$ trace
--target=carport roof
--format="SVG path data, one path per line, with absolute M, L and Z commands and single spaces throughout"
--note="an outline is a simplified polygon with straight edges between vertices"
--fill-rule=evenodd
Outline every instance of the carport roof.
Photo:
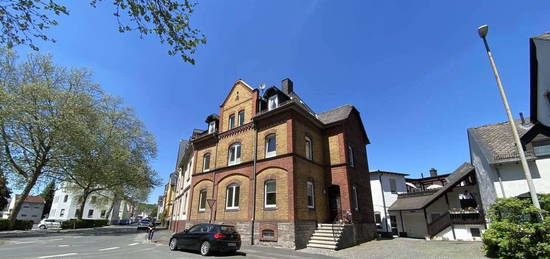
M 436 192 L 430 195 L 404 197 L 400 197 L 389 207 L 388 211 L 413 210 L 422 209 L 426 207 L 451 189 L 457 184 L 461 181 L 470 173 L 476 169 L 472 165 L 468 163 L 464 163 L 451 174 L 447 179 L 449 179 L 449 183 L 444 186 Z

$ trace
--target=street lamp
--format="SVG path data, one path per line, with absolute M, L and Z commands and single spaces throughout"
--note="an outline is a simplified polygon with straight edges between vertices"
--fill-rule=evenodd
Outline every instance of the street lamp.
M 486 38 L 488 31 L 488 25 L 483 25 L 478 28 L 478 34 L 483 40 L 486 51 L 494 74 L 507 115 L 511 128 L 515 143 L 517 149 L 529 189 L 531 198 L 533 203 L 535 207 L 540 209 L 540 205 L 532 179 L 530 171 L 519 136 L 512 114 L 508 103 L 506 95 L 503 88 L 499 74 L 497 70 L 495 62 L 487 42 Z

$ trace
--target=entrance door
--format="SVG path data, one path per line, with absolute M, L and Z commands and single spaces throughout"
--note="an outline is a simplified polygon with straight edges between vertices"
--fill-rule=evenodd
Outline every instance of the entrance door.
M 397 222 L 396 216 L 391 216 L 390 214 L 390 220 L 392 235 L 398 235 L 398 231 Z
M 333 185 L 328 188 L 329 203 L 330 215 L 330 219 L 334 222 L 338 221 L 340 215 L 339 215 L 341 211 L 340 190 L 339 186 Z

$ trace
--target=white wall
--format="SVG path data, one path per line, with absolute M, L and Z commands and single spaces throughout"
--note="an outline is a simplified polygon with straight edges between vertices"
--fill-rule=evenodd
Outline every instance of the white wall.
M 42 214 L 44 207 L 44 203 L 32 203 L 24 202 L 21 207 L 16 219 L 21 220 L 33 220 L 34 224 L 40 222 Z M 15 201 L 16 201 L 15 197 L 12 197 L 7 207 L 7 210 L 2 213 L 2 218 L 7 219 L 11 213 L 11 212 L 15 206 Z
M 482 241 L 481 237 L 474 237 L 471 232 L 471 228 L 479 228 L 481 236 L 485 231 L 484 225 L 454 225 L 454 230 L 456 238 L 456 241 Z M 444 230 L 439 233 L 432 238 L 432 240 L 455 240 L 453 234 L 451 225 Z
M 406 188 L 404 175 L 392 174 L 382 174 L 380 179 L 380 173 L 376 172 L 371 172 L 370 175 L 371 191 L 373 203 L 373 208 L 376 213 L 380 213 L 381 221 L 380 228 L 378 228 L 378 231 L 391 232 L 391 227 L 390 214 L 387 210 L 397 199 L 399 193 L 406 193 Z M 390 179 L 395 179 L 396 183 L 396 189 L 397 193 L 391 193 L 390 183 Z M 379 184 L 381 179 L 382 184 L 383 185 Z M 385 203 L 385 209 L 384 206 L 384 201 Z
M 194 162 L 194 155 L 190 157 L 187 163 L 186 170 L 178 174 L 178 179 L 176 189 L 176 197 L 174 201 L 174 206 L 173 210 L 172 221 L 177 220 L 187 220 L 187 211 L 189 203 L 190 190 L 191 180 L 191 175 L 193 174 Z

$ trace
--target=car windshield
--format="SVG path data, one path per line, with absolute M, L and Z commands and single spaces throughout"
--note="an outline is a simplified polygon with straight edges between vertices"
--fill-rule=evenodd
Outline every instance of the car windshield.
M 232 226 L 222 226 L 224 225 L 220 226 L 220 229 L 222 233 L 229 233 L 227 234 L 235 233 L 236 231 L 234 227 Z
M 141 223 L 149 223 L 149 220 L 142 220 Z

